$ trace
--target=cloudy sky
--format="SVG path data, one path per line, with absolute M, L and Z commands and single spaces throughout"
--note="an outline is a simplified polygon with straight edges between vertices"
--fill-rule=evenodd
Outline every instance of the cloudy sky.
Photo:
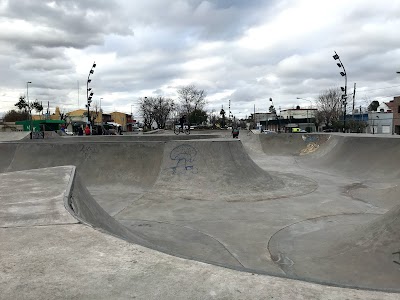
M 308 107 L 323 89 L 345 85 L 333 55 L 337 51 L 347 71 L 349 94 L 356 82 L 356 107 L 373 100 L 388 101 L 400 92 L 400 52 L 400 0 L 337 0 L 333 1 L 311 0 L 110 0 L 0 0 L 0 113 L 12 109 L 20 96 L 26 94 L 27 80 L 32 82 L 29 86 L 29 100 L 50 101 L 51 110 L 58 106 L 65 111 L 85 107 L 86 81 L 93 62 L 97 64 L 90 85 L 93 89 L 95 102 L 102 98 L 102 107 L 106 113 L 116 110 L 136 114 L 138 97 L 159 95 L 176 99 L 176 90 L 183 85 L 193 84 L 207 92 L 208 110 L 219 110 L 223 104 L 226 110 L 230 99 L 232 114 L 241 117 L 251 114 L 255 107 L 257 112 L 267 111 L 272 97 L 275 107 L 291 108 L 297 105 Z

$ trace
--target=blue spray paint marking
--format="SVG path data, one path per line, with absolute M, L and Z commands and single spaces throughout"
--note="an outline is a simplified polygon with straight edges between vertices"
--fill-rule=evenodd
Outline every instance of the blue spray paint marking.
M 173 174 L 179 174 L 189 172 L 193 173 L 197 173 L 197 169 L 194 165 L 195 158 L 197 154 L 197 149 L 192 146 L 187 144 L 183 144 L 176 147 L 170 152 L 170 156 L 171 160 L 175 161 L 176 165 L 172 167 L 171 168 L 173 172 Z
M 314 135 L 303 135 L 302 138 L 305 143 L 317 142 L 319 140 L 318 136 Z

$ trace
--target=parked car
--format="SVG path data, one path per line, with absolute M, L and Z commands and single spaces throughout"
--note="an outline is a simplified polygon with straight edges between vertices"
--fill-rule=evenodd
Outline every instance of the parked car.
M 269 130 L 263 130 L 263 133 L 266 134 L 277 134 L 277 132 Z
M 307 131 L 303 129 L 297 128 L 292 128 L 292 133 L 307 133 Z
M 64 130 L 65 134 L 71 136 L 75 134 L 71 131 L 67 129 Z

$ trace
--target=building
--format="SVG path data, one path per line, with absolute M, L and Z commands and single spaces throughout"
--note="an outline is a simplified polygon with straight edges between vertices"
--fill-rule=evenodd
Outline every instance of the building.
M 87 110 L 83 109 L 79 109 L 66 113 L 65 117 L 67 125 L 67 129 L 73 132 L 77 132 L 79 127 L 84 128 L 87 124 Z
M 395 96 L 394 99 L 387 103 L 385 104 L 391 109 L 393 116 L 393 123 L 392 125 L 393 129 L 393 133 L 399 135 L 400 133 L 400 96 Z
M 250 115 L 250 119 L 254 121 L 255 125 L 256 124 L 266 123 L 269 120 L 275 119 L 276 118 L 276 114 L 268 112 L 264 113 L 258 113 L 252 114 Z
M 309 108 L 303 109 L 299 107 L 301 106 L 297 106 L 296 109 L 289 109 L 281 110 L 280 115 L 282 119 L 315 119 L 315 115 L 317 111 L 317 109 L 315 108 Z
M 31 131 L 35 132 L 44 131 L 56 131 L 61 129 L 61 126 L 64 126 L 65 122 L 64 120 L 26 120 L 24 121 L 16 121 L 15 124 L 18 125 L 22 125 L 24 131 Z
M 296 109 L 289 109 L 281 110 L 280 115 L 273 119 L 269 120 L 267 126 L 266 126 L 268 130 L 276 131 L 280 131 L 291 132 L 292 128 L 300 128 L 309 132 L 316 132 L 315 121 L 315 117 L 317 110 L 316 108 L 311 108 L 301 109 L 300 106 L 297 106 Z
M 133 123 L 132 117 L 130 114 L 126 114 L 121 112 L 113 112 L 110 114 L 113 121 L 113 122 L 121 125 L 123 131 L 132 131 Z
M 391 112 L 377 112 L 373 111 L 368 113 L 368 128 L 369 128 L 368 132 L 374 134 L 392 134 L 393 132 L 393 113 Z

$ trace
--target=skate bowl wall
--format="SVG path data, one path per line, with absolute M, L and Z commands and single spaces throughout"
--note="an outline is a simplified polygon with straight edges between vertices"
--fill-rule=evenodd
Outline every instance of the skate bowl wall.
M 272 191 L 280 188 L 284 185 L 279 179 L 273 178 L 265 171 L 260 168 L 249 158 L 240 141 L 232 140 L 199 141 L 193 140 L 162 142 L 95 142 L 82 140 L 78 143 L 73 143 L 69 140 L 41 142 L 0 143 L 0 172 L 8 172 L 68 165 L 76 166 L 79 175 L 87 186 L 122 185 L 173 191 L 178 193 L 191 188 L 191 193 L 186 193 L 186 198 L 201 199 L 215 198 L 214 193 L 225 195 L 225 199 L 233 199 L 234 195 L 253 194 L 263 195 L 266 189 Z
M 165 142 L 173 140 L 187 140 L 210 139 L 219 138 L 222 136 L 218 134 L 188 134 L 190 135 L 183 134 L 177 135 L 171 134 L 167 135 L 154 133 L 155 134 L 142 134 L 120 135 L 116 135 L 104 136 L 100 135 L 84 136 L 80 136 L 64 137 L 64 140 L 69 141 L 73 143 L 90 141 L 93 142 L 119 142 L 148 141 Z
M 324 230 L 328 225 L 340 224 L 340 220 L 359 220 L 350 214 L 326 215 L 328 199 L 331 205 L 340 198 L 338 212 L 352 199 L 342 199 L 335 194 L 332 200 L 320 190 L 314 198 L 310 195 L 319 187 L 314 181 L 295 174 L 277 175 L 260 168 L 249 156 L 240 140 L 226 139 L 194 139 L 174 140 L 173 136 L 161 140 L 115 140 L 83 138 L 63 138 L 56 140 L 0 143 L 0 172 L 18 171 L 68 165 L 76 166 L 76 174 L 66 206 L 82 222 L 116 236 L 169 254 L 251 272 L 263 273 L 337 285 L 398 291 L 392 253 L 399 250 L 399 206 L 371 221 L 366 213 L 366 222 L 342 234 L 332 226 L 329 232 L 338 234 L 331 240 Z M 390 156 L 398 154 L 400 139 L 379 139 L 380 148 L 374 139 L 328 135 L 305 135 L 293 134 L 272 136 L 259 135 L 250 137 L 250 143 L 268 157 L 291 156 L 297 163 L 315 170 L 333 170 L 339 174 L 364 176 L 370 178 L 399 181 L 398 161 L 391 161 Z M 111 213 L 103 203 L 123 202 L 118 210 Z M 92 194 L 92 189 L 103 195 L 101 199 Z M 371 153 L 375 153 L 375 160 L 371 162 Z M 132 192 L 131 186 L 139 188 Z M 115 190 L 109 186 L 119 186 Z M 327 238 L 322 243 L 321 236 Z M 359 271 L 364 276 L 356 276 Z
M 148 187 L 153 185 L 158 175 L 163 155 L 164 142 L 136 143 L 98 143 L 88 142 L 84 143 L 56 142 L 32 142 L 30 143 L 14 143 L 8 144 L 4 143 L 0 144 L 0 152 L 2 156 L 0 166 L 2 167 L 1 172 L 17 171 L 67 165 L 71 165 L 76 166 L 79 174 L 87 185 L 100 185 L 117 183 L 135 185 Z
M 29 134 L 31 133 L 24 131 L 20 131 L 16 132 L 0 132 L 0 142 L 12 141 L 16 141 L 24 139 L 29 139 Z
M 331 170 L 351 176 L 363 178 L 400 178 L 400 165 L 396 159 L 400 154 L 400 139 L 389 137 L 350 136 L 319 134 L 288 134 L 266 135 L 259 134 L 253 137 L 252 143 L 259 143 L 259 147 L 267 156 L 292 156 L 297 157 L 298 162 L 310 167 L 325 170 Z

